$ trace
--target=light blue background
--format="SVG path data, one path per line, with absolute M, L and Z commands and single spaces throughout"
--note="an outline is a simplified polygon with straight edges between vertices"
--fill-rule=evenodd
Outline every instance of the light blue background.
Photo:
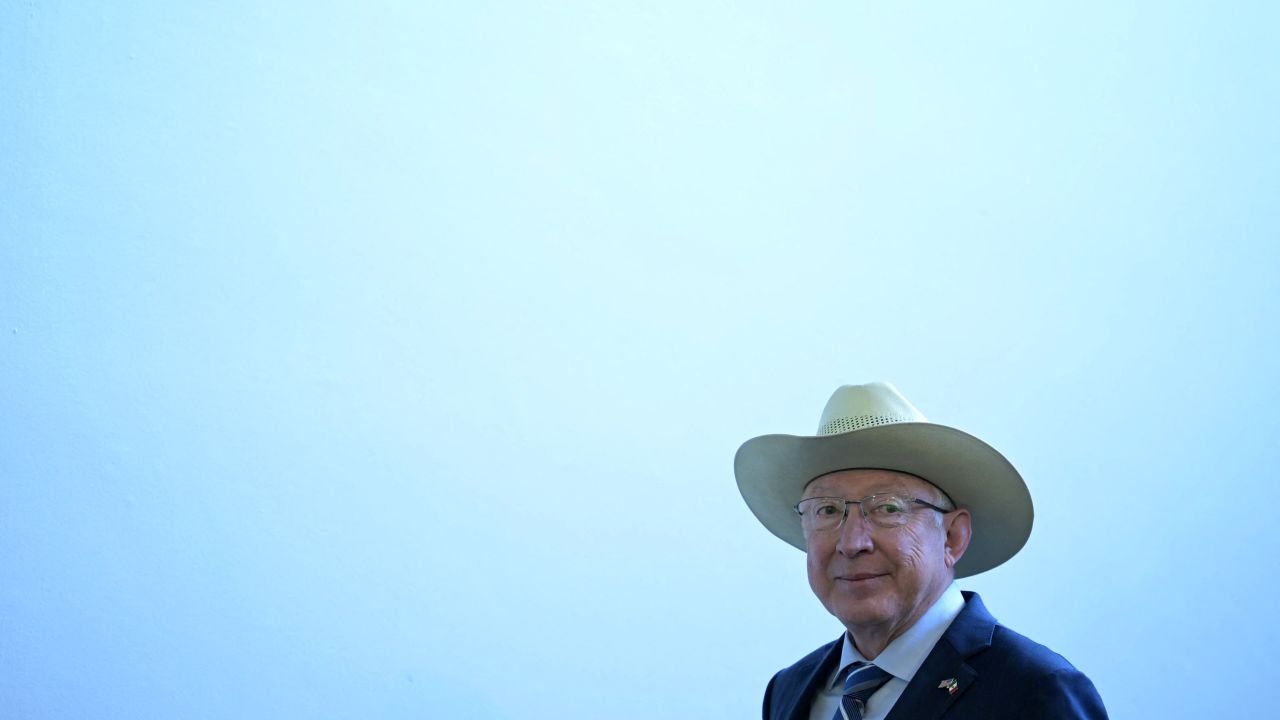
M 1060 651 L 1093 678 L 1115 717 L 1262 717 L 1274 707 L 1276 520 L 1280 187 L 1276 4 L 1163 2 L 991 3 L 210 3 L 13 1 L 0 15 L 0 713 L 7 718 L 754 718 L 769 675 L 840 632 L 806 587 L 802 556 L 761 529 L 737 495 L 730 461 L 742 440 L 769 432 L 812 433 L 827 395 L 840 383 L 890 379 L 932 419 L 964 428 L 1003 450 L 1026 476 L 1038 508 L 1030 545 L 1005 567 L 968 580 L 1002 621 Z M 1189 674 L 1210 680 L 1211 694 L 1193 691 Z

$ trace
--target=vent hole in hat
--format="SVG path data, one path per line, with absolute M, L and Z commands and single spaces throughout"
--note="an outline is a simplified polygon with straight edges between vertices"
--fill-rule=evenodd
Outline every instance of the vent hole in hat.
M 909 422 L 911 418 L 894 415 L 866 415 L 862 416 L 836 418 L 825 423 L 818 431 L 818 435 L 827 435 L 838 434 L 875 426 L 905 422 Z

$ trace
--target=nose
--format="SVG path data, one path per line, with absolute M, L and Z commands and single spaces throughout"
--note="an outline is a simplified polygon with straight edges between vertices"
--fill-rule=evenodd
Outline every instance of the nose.
M 859 506 L 851 504 L 840 528 L 836 548 L 838 552 L 849 557 L 866 552 L 870 552 L 873 546 L 869 525 L 866 519 L 862 517 Z

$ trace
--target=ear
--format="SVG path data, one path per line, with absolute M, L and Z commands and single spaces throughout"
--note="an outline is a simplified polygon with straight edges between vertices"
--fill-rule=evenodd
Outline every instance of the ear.
M 944 529 L 946 533 L 945 550 L 945 559 L 947 567 L 953 569 L 968 547 L 972 534 L 972 519 L 968 510 L 961 508 L 947 514 L 944 521 Z

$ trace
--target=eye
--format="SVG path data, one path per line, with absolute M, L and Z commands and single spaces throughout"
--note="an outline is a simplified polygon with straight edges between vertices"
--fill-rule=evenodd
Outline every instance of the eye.
M 875 498 L 871 511 L 877 515 L 882 516 L 889 516 L 898 515 L 906 512 L 907 508 L 905 503 L 902 499 L 895 497 Z
M 824 500 L 814 504 L 812 511 L 815 517 L 829 517 L 841 514 L 839 507 L 835 503 Z

